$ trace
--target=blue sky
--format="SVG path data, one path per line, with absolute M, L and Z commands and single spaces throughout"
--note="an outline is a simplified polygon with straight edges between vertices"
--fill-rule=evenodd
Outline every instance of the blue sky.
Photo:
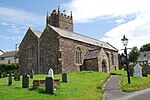
M 97 39 L 103 41 L 108 42 L 120 50 L 122 48 L 124 48 L 121 42 L 121 38 L 123 37 L 124 33 L 129 40 L 129 47 L 137 46 L 139 47 L 144 44 L 149 43 L 150 43 L 150 29 L 150 9 L 148 0 L 92 0 L 0 0 L 0 41 L 1 39 L 0 48 L 4 51 L 8 51 L 15 50 L 15 44 L 16 44 L 20 43 L 26 32 L 29 27 L 41 31 L 43 31 L 45 26 L 45 20 L 46 14 L 47 12 L 51 13 L 53 9 L 57 9 L 58 5 L 60 5 L 60 7 L 61 11 L 66 10 L 65 14 L 70 14 L 70 10 L 71 11 L 73 12 L 74 26 L 74 32 L 75 32 Z

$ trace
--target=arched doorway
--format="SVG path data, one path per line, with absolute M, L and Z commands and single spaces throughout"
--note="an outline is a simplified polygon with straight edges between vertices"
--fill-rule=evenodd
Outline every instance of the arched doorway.
M 107 69 L 106 60 L 103 60 L 102 63 L 102 72 L 107 72 Z

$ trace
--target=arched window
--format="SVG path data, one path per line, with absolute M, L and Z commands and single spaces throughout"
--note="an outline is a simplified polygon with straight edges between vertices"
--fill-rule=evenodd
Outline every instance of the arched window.
M 82 63 L 81 56 L 81 51 L 79 47 L 77 47 L 75 53 L 75 63 L 77 64 L 81 64 Z
M 28 48 L 28 58 L 33 58 L 34 50 L 33 46 L 31 45 L 29 45 Z
M 114 65 L 114 57 L 113 53 L 111 53 L 112 65 Z

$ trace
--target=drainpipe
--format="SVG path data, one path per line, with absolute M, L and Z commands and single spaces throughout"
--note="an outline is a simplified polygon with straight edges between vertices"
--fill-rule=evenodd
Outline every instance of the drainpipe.
M 40 38 L 38 38 L 38 74 L 40 74 Z

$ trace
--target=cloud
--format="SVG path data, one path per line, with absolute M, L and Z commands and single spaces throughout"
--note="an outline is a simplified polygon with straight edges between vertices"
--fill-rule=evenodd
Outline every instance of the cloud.
M 88 21 L 92 19 L 99 18 L 101 17 L 102 19 L 105 18 L 113 18 L 119 16 L 124 17 L 129 14 L 134 13 L 138 13 L 144 10 L 149 8 L 148 2 L 150 1 L 146 0 L 142 0 L 144 1 L 138 0 L 72 0 L 72 1 L 64 6 L 67 8 L 68 8 L 73 11 L 74 19 L 74 20 L 78 22 L 85 21 L 83 22 Z
M 0 35 L 0 39 L 9 40 L 14 40 L 19 39 L 20 41 L 21 37 L 17 36 L 11 36 L 11 37 Z
M 7 26 L 9 26 L 9 23 L 4 22 L 0 22 L 0 25 Z
M 110 31 L 105 34 L 105 37 L 102 38 L 103 41 L 107 41 L 111 43 L 119 49 L 123 48 L 122 44 L 120 40 L 123 36 L 124 33 L 129 40 L 128 47 L 138 46 L 136 47 L 140 48 L 143 44 L 150 43 L 150 39 L 149 41 L 150 35 L 150 29 L 149 31 L 150 27 L 150 11 L 147 11 L 142 13 L 133 20 L 128 22 L 129 23 L 125 23 L 115 28 L 110 30 Z
M 43 21 L 45 18 L 45 17 L 35 13 L 25 11 L 25 10 L 17 8 L 4 7 L 0 7 L 0 20 L 1 24 L 5 25 L 3 24 L 8 23 L 13 23 L 21 25 L 29 26 L 36 25 L 44 25 Z M 3 23 L 4 22 L 6 23 Z
M 19 36 L 22 36 L 29 26 L 30 27 L 43 27 L 44 25 L 45 20 L 45 16 L 37 14 L 38 13 L 29 12 L 19 8 L 7 7 L 0 7 L 0 30 L 1 34 L 0 38 L 3 39 L 8 40 L 12 39 L 10 40 L 19 40 L 17 39 L 21 40 L 21 37 Z M 5 33 L 7 34 L 4 34 Z
M 114 20 L 115 18 L 114 24 L 118 24 L 118 26 L 108 31 L 104 36 L 101 40 L 106 41 L 110 43 L 120 50 L 121 48 L 125 48 L 122 46 L 121 39 L 123 37 L 124 33 L 129 40 L 129 44 L 128 47 L 138 46 L 139 47 L 143 45 L 143 44 L 150 43 L 150 29 L 150 17 L 149 0 L 72 0 L 71 2 L 63 6 L 70 8 L 69 9 L 73 11 L 74 21 L 78 23 L 79 22 L 88 22 L 100 20 Z M 110 23 L 105 23 L 108 24 Z

